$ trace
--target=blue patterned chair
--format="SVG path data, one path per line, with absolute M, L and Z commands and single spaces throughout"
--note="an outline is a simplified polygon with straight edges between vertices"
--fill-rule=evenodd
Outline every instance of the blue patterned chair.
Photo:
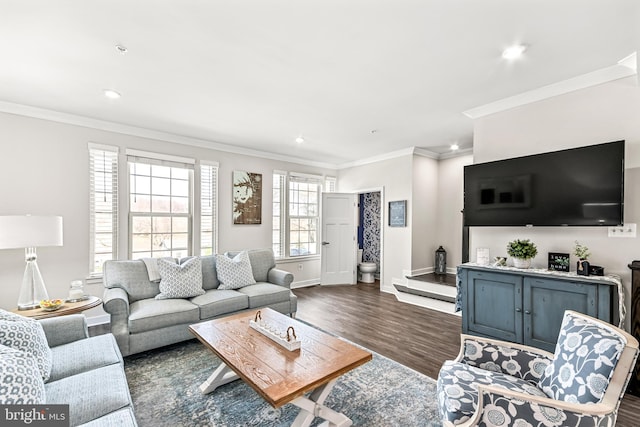
M 638 341 L 627 333 L 607 323 L 573 311 L 566 311 L 554 354 L 536 348 L 485 338 L 462 335 L 461 352 L 455 360 L 445 362 L 439 373 L 437 384 L 439 410 L 445 426 L 489 426 L 541 427 L 564 426 L 578 427 L 592 426 L 615 426 L 618 408 L 638 355 Z

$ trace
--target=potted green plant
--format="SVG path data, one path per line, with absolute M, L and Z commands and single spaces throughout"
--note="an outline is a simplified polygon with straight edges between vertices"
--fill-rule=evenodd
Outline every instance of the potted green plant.
M 577 265 L 577 274 L 587 276 L 589 275 L 589 271 L 590 265 L 587 259 L 591 255 L 587 246 L 581 244 L 576 240 L 573 254 L 578 258 Z
M 531 259 L 537 255 L 537 249 L 534 243 L 527 239 L 522 240 L 518 239 L 508 243 L 507 248 L 507 254 L 513 258 L 514 267 L 528 269 L 531 265 Z

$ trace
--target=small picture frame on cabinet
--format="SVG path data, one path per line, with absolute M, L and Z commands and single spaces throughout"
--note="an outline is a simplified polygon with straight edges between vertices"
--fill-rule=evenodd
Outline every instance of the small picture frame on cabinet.
M 550 252 L 548 255 L 548 270 L 555 271 L 566 272 L 570 272 L 570 254 L 566 253 L 557 253 Z

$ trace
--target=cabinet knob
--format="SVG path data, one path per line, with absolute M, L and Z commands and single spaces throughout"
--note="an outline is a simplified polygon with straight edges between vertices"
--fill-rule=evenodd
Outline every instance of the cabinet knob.
M 523 310 L 520 308 L 516 308 L 516 312 L 520 312 Z
M 530 314 L 532 313 L 528 310 L 525 310 L 525 314 Z

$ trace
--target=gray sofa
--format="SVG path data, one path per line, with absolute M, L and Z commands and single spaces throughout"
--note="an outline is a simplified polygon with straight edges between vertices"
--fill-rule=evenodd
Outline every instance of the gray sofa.
M 69 404 L 70 426 L 136 426 L 132 402 L 124 370 L 123 360 L 113 335 L 107 334 L 94 337 L 88 337 L 85 315 L 78 314 L 39 320 L 44 330 L 52 355 L 52 364 L 50 377 L 45 384 L 46 404 Z
M 159 283 L 150 281 L 148 271 L 144 262 L 139 260 L 113 261 L 105 262 L 103 272 L 104 295 L 103 300 L 104 310 L 111 315 L 111 330 L 124 356 L 195 338 L 188 330 L 188 325 L 246 310 L 250 310 L 269 307 L 282 313 L 294 316 L 297 308 L 297 297 L 289 290 L 293 278 L 292 274 L 276 268 L 273 253 L 270 249 L 248 250 L 253 275 L 257 283 L 235 290 L 218 289 L 220 284 L 216 272 L 216 256 L 201 256 L 204 295 L 186 299 L 154 299 L 160 292 Z M 235 256 L 238 252 L 227 253 L 231 257 Z

